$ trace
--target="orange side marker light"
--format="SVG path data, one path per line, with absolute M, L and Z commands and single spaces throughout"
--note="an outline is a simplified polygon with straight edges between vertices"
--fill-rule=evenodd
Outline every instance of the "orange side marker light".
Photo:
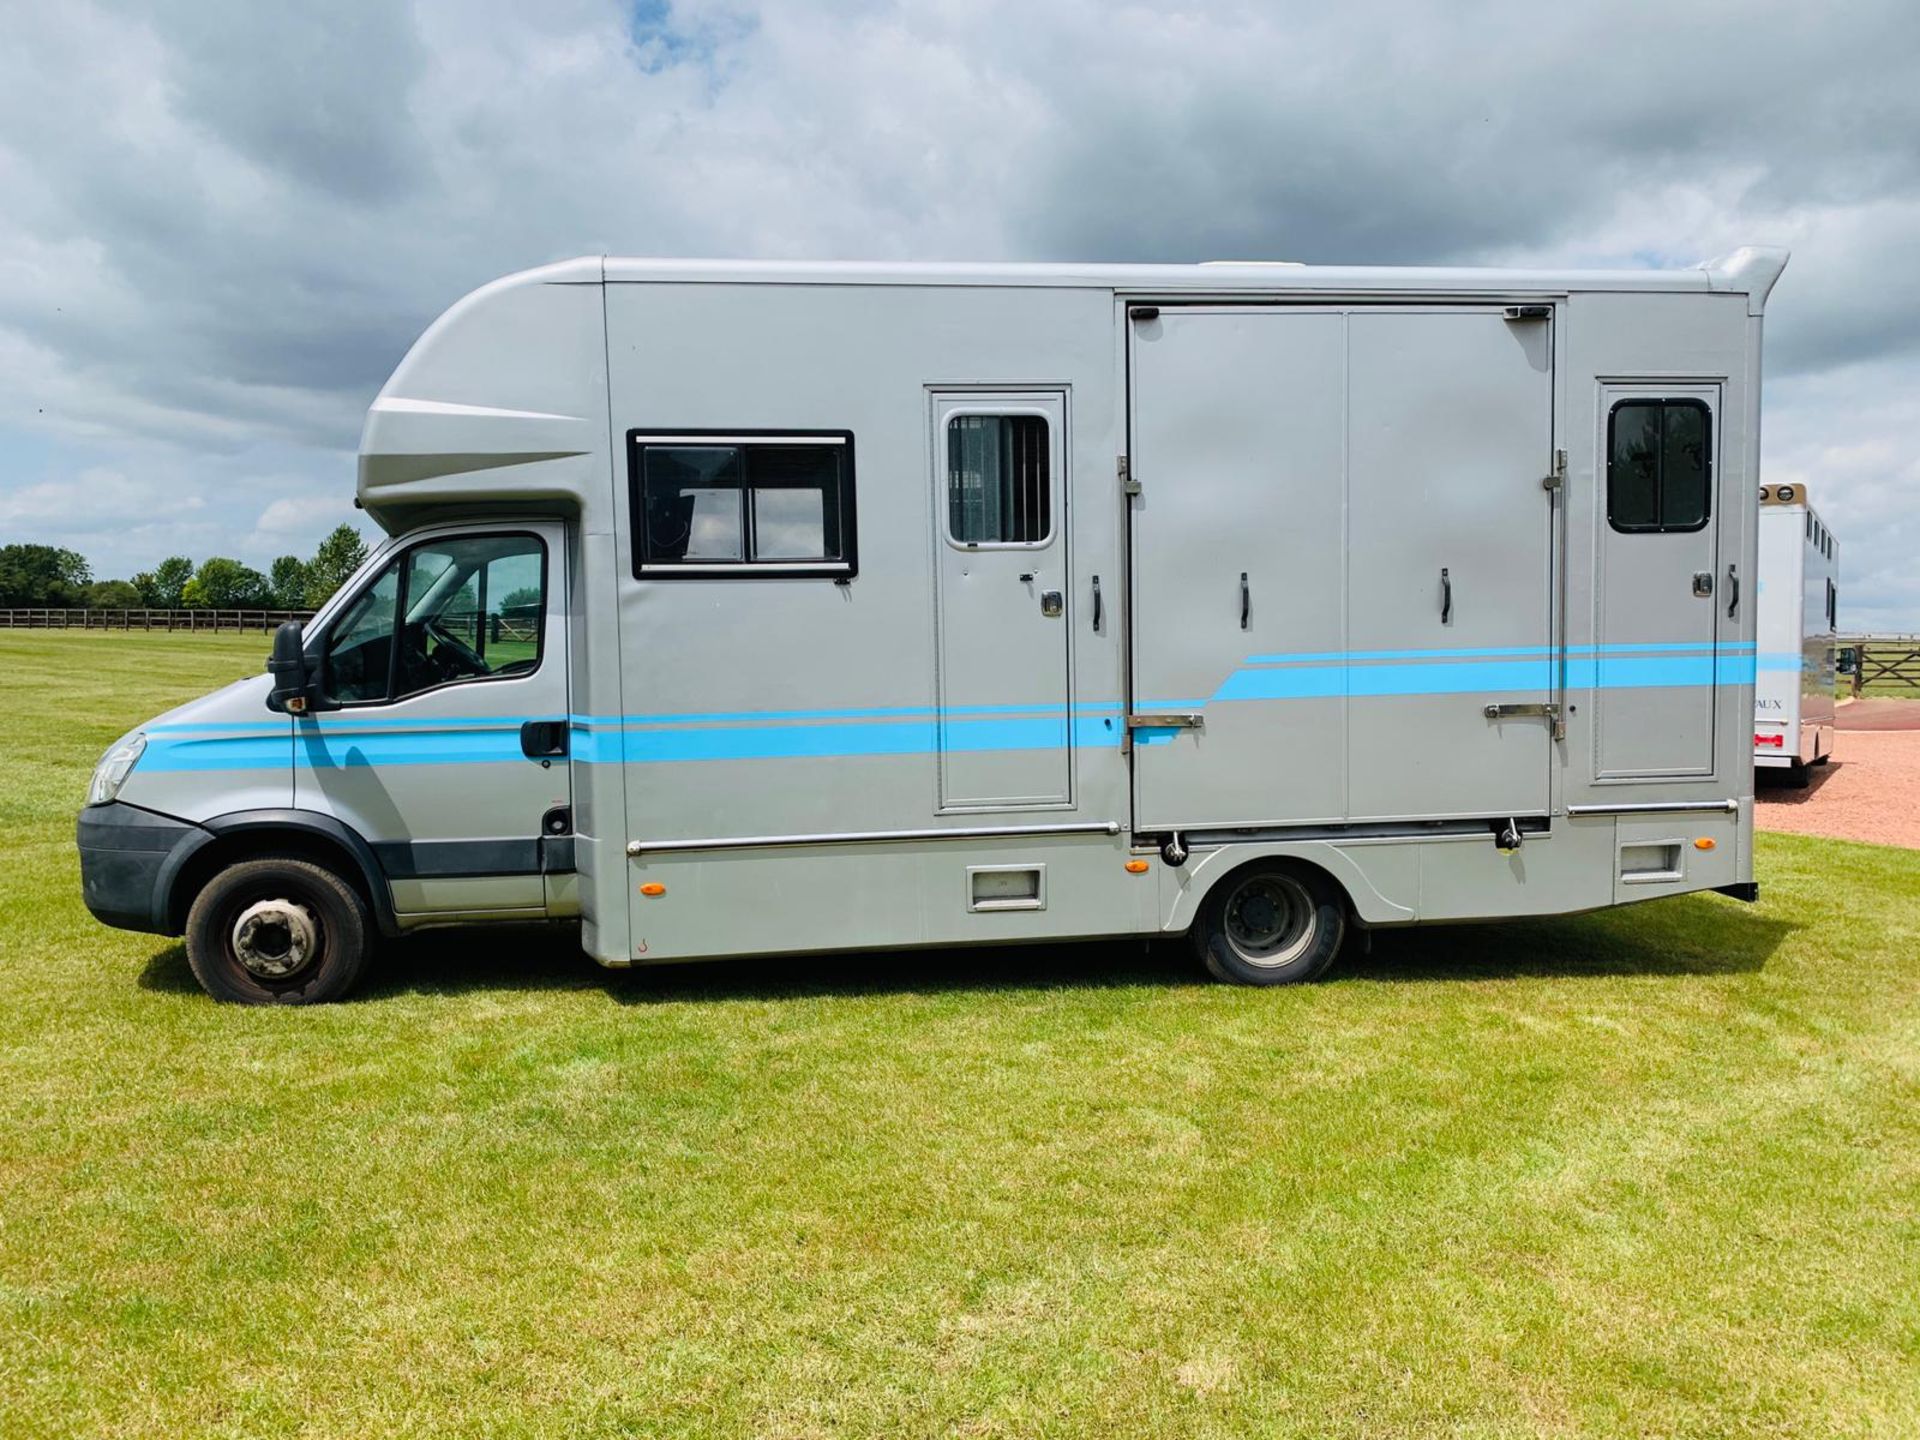
M 1710 851 L 1716 848 L 1716 841 L 1710 837 L 1698 837 L 1693 843 L 1696 849 L 1702 851 Z
M 1126 862 L 1124 867 L 1129 874 L 1144 874 L 1150 869 L 1148 860 L 1135 858 Z
M 640 893 L 645 896 L 652 897 L 662 896 L 667 892 L 664 884 L 657 882 L 645 882 L 639 886 Z

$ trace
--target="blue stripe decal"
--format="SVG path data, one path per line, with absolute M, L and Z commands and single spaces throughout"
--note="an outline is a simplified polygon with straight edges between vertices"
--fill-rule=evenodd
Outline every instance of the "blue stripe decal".
M 280 734 L 271 736 L 249 735 L 210 736 L 195 738 L 151 737 L 135 768 L 144 772 L 193 772 L 250 769 L 286 769 L 292 761 L 292 748 L 283 726 Z
M 1069 714 L 1064 706 L 975 705 L 569 717 L 573 758 L 584 763 L 654 763 L 1059 749 L 1068 743 Z M 290 746 L 286 720 L 152 725 L 141 768 L 152 771 L 275 769 L 297 760 L 315 769 L 523 762 L 518 731 L 526 716 L 418 718 L 330 714 L 301 721 Z M 1545 646 L 1482 649 L 1337 652 L 1250 656 L 1211 697 L 1138 701 L 1142 712 L 1291 699 L 1370 698 L 1550 692 L 1561 660 Z M 1564 681 L 1569 690 L 1751 685 L 1758 670 L 1799 670 L 1803 659 L 1797 652 L 1756 654 L 1750 645 L 1643 644 L 1568 647 Z M 1073 745 L 1089 749 L 1116 746 L 1123 734 L 1119 703 L 1098 702 L 1076 707 L 1071 719 Z M 1181 731 L 1167 727 L 1135 731 L 1136 744 L 1169 744 Z

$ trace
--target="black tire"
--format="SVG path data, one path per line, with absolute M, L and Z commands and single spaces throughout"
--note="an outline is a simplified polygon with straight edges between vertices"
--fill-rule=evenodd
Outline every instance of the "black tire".
M 294 857 L 263 857 L 233 865 L 217 873 L 196 896 L 186 922 L 186 948 L 191 969 L 204 990 L 216 1000 L 251 1005 L 316 1004 L 340 999 L 357 983 L 367 961 L 372 934 L 368 905 L 356 890 L 331 869 Z M 264 973 L 283 967 L 283 974 Z
M 1786 783 L 1789 788 L 1803 790 L 1809 788 L 1812 778 L 1810 765 L 1797 760 L 1790 763 L 1786 773 Z
M 1310 867 L 1286 862 L 1270 862 L 1243 868 L 1214 885 L 1190 934 L 1196 950 L 1209 972 L 1224 982 L 1247 985 L 1278 985 L 1310 981 L 1325 973 L 1339 953 L 1348 927 L 1343 894 L 1323 873 Z

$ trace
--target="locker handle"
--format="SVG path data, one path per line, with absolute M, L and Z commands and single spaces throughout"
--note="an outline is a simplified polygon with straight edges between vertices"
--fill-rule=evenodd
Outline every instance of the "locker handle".
M 1244 630 L 1249 629 L 1250 617 L 1250 589 L 1248 572 L 1241 572 L 1240 579 L 1241 604 L 1240 611 L 1240 628 Z
M 1441 595 L 1441 624 L 1447 625 L 1451 623 L 1453 600 L 1452 584 L 1448 567 L 1442 567 L 1440 571 Z
M 1092 602 L 1093 606 L 1092 627 L 1095 632 L 1100 631 L 1102 623 L 1103 611 L 1102 595 L 1099 576 L 1095 574 L 1092 578 Z
M 1740 595 L 1739 580 L 1736 565 L 1729 563 L 1727 571 L 1727 579 L 1730 592 L 1727 611 L 1727 618 L 1735 618 L 1738 610 Z

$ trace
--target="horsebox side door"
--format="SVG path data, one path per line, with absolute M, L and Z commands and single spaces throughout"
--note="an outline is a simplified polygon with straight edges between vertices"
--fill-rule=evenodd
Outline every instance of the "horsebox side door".
M 1066 395 L 1062 390 L 935 390 L 931 395 L 938 709 L 935 726 L 941 812 L 1063 808 L 1073 802 L 1067 596 L 1071 593 L 1064 483 Z
M 1602 388 L 1597 648 L 1591 661 L 1595 691 L 1596 780 L 1617 781 L 1711 776 L 1715 768 L 1714 733 L 1721 625 L 1737 632 L 1743 587 L 1750 592 L 1754 581 L 1720 559 L 1715 481 L 1720 450 L 1718 385 L 1606 384 Z

